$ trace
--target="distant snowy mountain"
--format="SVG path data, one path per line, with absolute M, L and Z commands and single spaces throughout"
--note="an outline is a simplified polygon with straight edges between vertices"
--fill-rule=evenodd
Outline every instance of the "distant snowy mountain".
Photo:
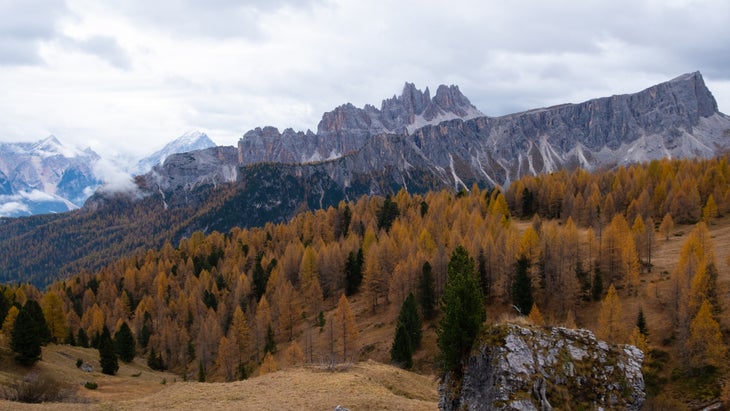
M 167 157 L 173 154 L 181 153 L 204 149 L 217 146 L 205 133 L 194 131 L 182 135 L 181 137 L 167 144 L 160 150 L 141 160 L 132 168 L 131 173 L 135 175 L 143 174 L 151 170 L 155 166 L 164 162 Z
M 62 212 L 79 208 L 101 183 L 92 170 L 100 158 L 92 149 L 79 150 L 65 146 L 53 135 L 35 143 L 0 143 L 0 217 L 12 217 L 35 214 Z

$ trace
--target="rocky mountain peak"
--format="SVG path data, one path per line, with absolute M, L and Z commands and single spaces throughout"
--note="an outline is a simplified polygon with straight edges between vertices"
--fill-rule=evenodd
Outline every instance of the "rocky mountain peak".
M 306 162 L 330 160 L 358 150 L 372 137 L 383 133 L 406 134 L 417 128 L 457 118 L 468 119 L 482 115 L 459 90 L 456 86 L 441 86 L 436 98 L 431 99 L 429 89 L 422 91 L 416 88 L 415 84 L 406 82 L 400 95 L 383 100 L 379 109 L 369 104 L 359 108 L 350 103 L 344 104 L 329 112 L 324 113 L 318 125 L 316 134 L 290 131 L 279 133 L 277 129 L 257 128 L 246 133 L 239 142 L 239 160 L 242 165 L 260 162 Z

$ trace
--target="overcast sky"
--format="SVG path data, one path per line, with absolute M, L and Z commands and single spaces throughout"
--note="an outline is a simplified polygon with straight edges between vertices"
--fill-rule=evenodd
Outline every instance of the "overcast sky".
M 380 105 L 381 100 L 400 93 L 406 80 L 434 92 L 438 84 L 455 84 L 485 115 L 499 115 L 534 108 L 610 95 L 635 92 L 687 72 L 701 71 L 722 112 L 730 112 L 730 3 L 726 0 L 497 1 L 283 0 L 136 0 L 114 1 L 86 0 L 0 0 L 0 141 L 35 141 L 53 134 L 66 144 L 92 148 L 103 155 L 146 155 L 187 131 L 202 130 L 220 145 L 234 145 L 243 133 L 258 126 L 315 130 L 322 113 L 344 103 Z

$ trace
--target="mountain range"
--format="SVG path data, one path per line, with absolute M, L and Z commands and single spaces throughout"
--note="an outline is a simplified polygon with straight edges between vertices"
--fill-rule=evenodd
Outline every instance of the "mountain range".
M 369 105 L 359 109 L 348 103 L 324 114 L 316 132 L 280 131 L 272 127 L 257 128 L 244 134 L 237 147 L 223 146 L 170 155 L 148 173 L 136 177 L 137 190 L 132 193 L 97 192 L 76 212 L 18 220 L 0 220 L 0 270 L 8 281 L 22 279 L 40 284 L 82 269 L 91 269 L 138 249 L 158 247 L 167 241 L 174 243 L 198 230 L 226 232 L 236 226 L 247 227 L 285 221 L 302 210 L 324 208 L 364 195 L 391 194 L 403 189 L 415 193 L 431 190 L 468 190 L 475 184 L 484 187 L 506 186 L 521 176 L 581 167 L 591 170 L 660 158 L 711 157 L 730 147 L 730 117 L 719 112 L 715 100 L 699 72 L 685 74 L 637 93 L 600 98 L 576 104 L 566 104 L 498 117 L 483 116 L 455 86 L 440 86 L 433 97 L 407 82 L 400 96 L 384 100 L 379 109 Z M 27 246 L 17 248 L 18 240 Z
M 96 167 L 102 158 L 90 148 L 80 150 L 64 145 L 55 135 L 34 143 L 0 143 L 0 217 L 14 217 L 38 214 L 57 213 L 78 209 L 95 191 L 106 183 L 104 172 Z M 140 160 L 132 166 L 123 166 L 129 174 L 136 175 L 146 173 L 155 165 L 163 162 L 169 155 L 182 152 L 187 152 L 215 146 L 205 133 L 189 132 L 172 141 L 158 151 Z
M 63 212 L 79 208 L 101 183 L 93 171 L 93 165 L 99 160 L 99 156 L 93 151 L 89 149 L 82 151 L 66 147 L 53 135 L 35 143 L 0 143 L 0 216 L 16 216 L 33 214 Z

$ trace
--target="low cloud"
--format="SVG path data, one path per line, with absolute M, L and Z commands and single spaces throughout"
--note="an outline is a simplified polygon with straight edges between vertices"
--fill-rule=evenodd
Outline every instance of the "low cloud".
M 111 193 L 124 193 L 137 194 L 137 187 L 134 183 L 131 175 L 123 170 L 115 164 L 106 159 L 100 159 L 94 166 L 93 170 L 96 176 L 103 181 L 103 185 L 98 190 L 102 192 Z
M 17 202 L 12 201 L 6 203 L 2 203 L 3 199 L 0 199 L 0 217 L 10 216 L 22 214 L 30 214 L 30 209 L 24 204 Z

